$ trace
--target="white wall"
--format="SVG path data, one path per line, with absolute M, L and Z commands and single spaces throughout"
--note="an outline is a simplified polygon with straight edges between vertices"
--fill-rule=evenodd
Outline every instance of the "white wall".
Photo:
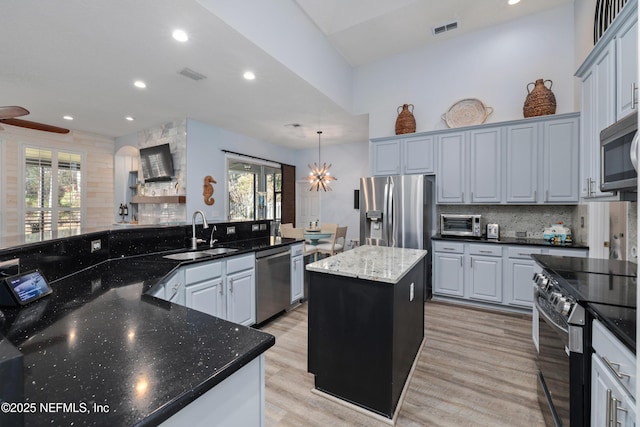
M 327 192 L 320 191 L 320 222 L 333 223 L 348 227 L 347 234 L 347 242 L 352 239 L 359 240 L 359 210 L 353 209 L 354 190 L 359 189 L 359 178 L 368 175 L 369 167 L 368 163 L 369 149 L 368 141 L 342 145 L 321 146 L 321 161 L 332 164 L 330 173 L 338 179 L 330 184 L 333 191 Z M 309 171 L 308 165 L 318 161 L 318 152 L 317 147 L 313 149 L 298 150 L 295 155 L 296 176 L 297 180 L 305 179 L 308 175 Z
M 191 220 L 191 213 L 199 209 L 204 211 L 208 220 L 217 221 L 226 221 L 225 208 L 227 202 L 225 155 L 221 150 L 225 149 L 231 151 L 282 163 L 294 165 L 295 154 L 293 150 L 222 129 L 195 120 L 187 119 L 187 188 L 186 195 L 188 220 Z M 214 186 L 214 205 L 209 206 L 204 203 L 203 192 L 204 176 L 212 176 L 217 182 Z
M 574 8 L 572 3 L 463 36 L 357 68 L 354 77 L 354 108 L 357 113 L 369 113 L 370 138 L 394 135 L 398 106 L 405 103 L 414 104 L 418 132 L 446 128 L 441 116 L 457 101 L 466 98 L 478 98 L 495 110 L 486 122 L 496 122 L 523 118 L 522 108 L 527 94 L 527 84 L 539 78 L 552 80 L 557 103 L 557 113 L 574 112 Z

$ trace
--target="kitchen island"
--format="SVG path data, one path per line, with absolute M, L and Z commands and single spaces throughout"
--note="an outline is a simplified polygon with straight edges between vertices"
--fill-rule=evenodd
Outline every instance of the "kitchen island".
M 423 342 L 424 332 L 424 320 L 425 258 L 427 251 L 414 249 L 392 248 L 365 245 L 313 263 L 306 266 L 310 274 L 308 330 L 308 371 L 315 375 L 315 391 L 352 404 L 383 420 L 393 420 L 406 383 Z

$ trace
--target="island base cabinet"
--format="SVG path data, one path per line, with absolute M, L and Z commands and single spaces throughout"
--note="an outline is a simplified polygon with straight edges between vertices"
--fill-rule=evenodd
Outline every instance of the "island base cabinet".
M 264 355 L 261 355 L 192 402 L 159 425 L 163 427 L 181 427 L 185 426 L 194 427 L 253 426 L 265 426 L 265 384 Z
M 388 418 L 392 418 L 405 384 L 424 337 L 424 302 L 425 260 L 421 259 L 397 284 L 378 282 L 310 271 L 309 299 L 308 371 L 315 375 L 315 385 L 317 389 Z

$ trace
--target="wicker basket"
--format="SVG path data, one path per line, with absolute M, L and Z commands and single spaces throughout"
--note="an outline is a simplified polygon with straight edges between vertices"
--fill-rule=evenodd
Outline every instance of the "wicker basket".
M 413 104 L 404 104 L 398 107 L 398 116 L 396 122 L 395 129 L 396 135 L 410 133 L 414 133 L 416 130 L 416 123 L 415 118 L 413 114 Z M 409 107 L 411 108 L 409 111 Z
M 528 94 L 524 103 L 523 112 L 525 118 L 532 117 L 555 114 L 556 110 L 556 101 L 555 96 L 551 90 L 553 82 L 550 80 L 537 79 L 535 83 L 531 82 L 527 85 Z M 546 82 L 550 82 L 548 89 L 545 85 Z M 528 88 L 532 85 L 534 85 L 533 91 Z

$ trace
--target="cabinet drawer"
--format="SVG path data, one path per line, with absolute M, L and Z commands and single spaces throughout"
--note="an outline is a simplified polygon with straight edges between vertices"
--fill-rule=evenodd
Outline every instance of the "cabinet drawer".
M 542 248 L 540 248 L 521 246 L 523 247 L 508 247 L 508 258 L 519 258 L 530 259 L 530 255 L 535 254 L 542 254 Z
M 190 284 L 222 276 L 222 261 L 216 261 L 214 262 L 208 262 L 199 264 L 192 266 L 187 267 L 186 272 L 186 283 Z
M 598 320 L 593 320 L 593 327 L 592 345 L 597 355 L 627 391 L 635 398 L 635 392 L 637 376 L 636 369 L 636 357 Z
M 472 255 L 498 256 L 502 256 L 502 246 L 498 244 L 490 244 L 486 245 L 478 244 L 469 244 L 469 253 Z
M 291 246 L 291 258 L 303 255 L 303 244 L 294 244 L 292 245 Z
M 227 274 L 233 273 L 239 271 L 255 268 L 255 254 L 250 254 L 248 255 L 240 256 L 227 259 L 227 268 L 226 270 Z
M 464 243 L 455 242 L 441 241 L 434 241 L 433 244 L 434 252 L 439 252 L 460 253 L 464 253 Z

